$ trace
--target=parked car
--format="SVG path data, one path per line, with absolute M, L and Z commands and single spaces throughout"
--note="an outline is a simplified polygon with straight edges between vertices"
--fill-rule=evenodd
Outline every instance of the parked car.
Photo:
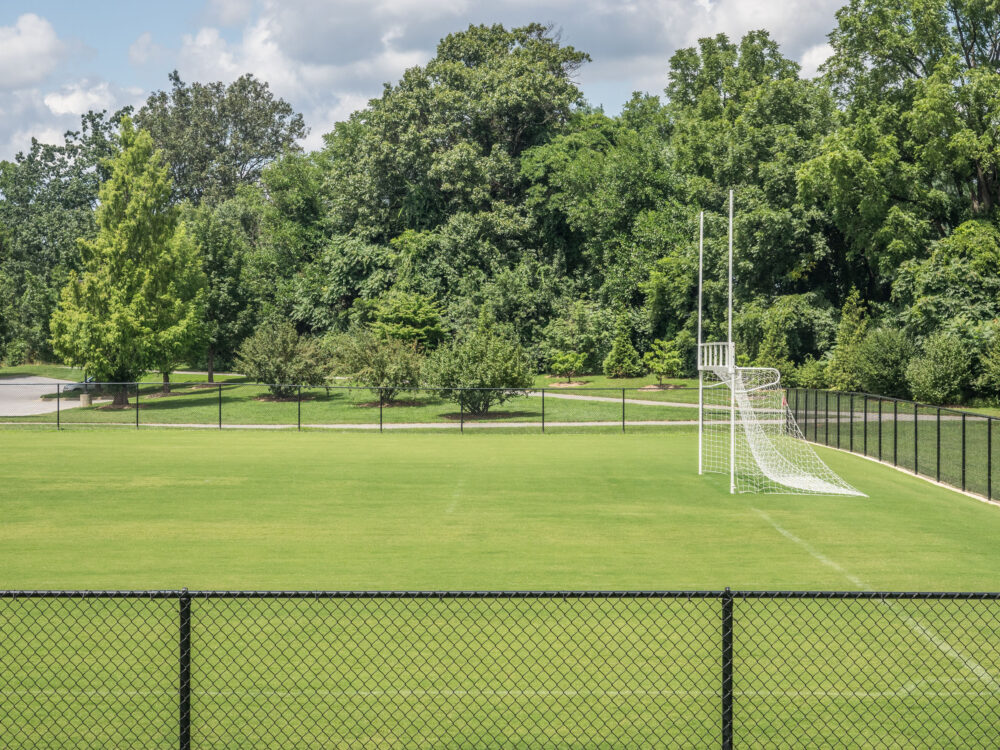
M 64 393 L 76 391 L 89 392 L 94 389 L 94 386 L 92 385 L 95 381 L 94 377 L 87 377 L 81 382 L 67 384 L 63 386 L 61 390 Z

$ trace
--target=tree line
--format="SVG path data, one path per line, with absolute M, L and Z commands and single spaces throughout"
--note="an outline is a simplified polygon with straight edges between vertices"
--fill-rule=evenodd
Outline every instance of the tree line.
M 217 369 L 316 357 L 346 374 L 431 380 L 445 387 L 487 381 L 511 387 L 528 372 L 689 375 L 694 369 L 698 213 L 706 211 L 706 339 L 725 339 L 727 193 L 736 190 L 736 338 L 742 362 L 779 368 L 786 383 L 871 391 L 943 403 L 1000 395 L 1000 170 L 1000 15 L 988 0 L 853 0 L 839 11 L 822 76 L 807 81 L 765 30 L 735 40 L 717 34 L 670 56 L 668 85 L 662 95 L 635 94 L 614 117 L 588 105 L 573 77 L 590 58 L 544 26 L 476 26 L 445 36 L 426 65 L 413 68 L 325 136 L 323 147 L 307 154 L 295 145 L 306 132 L 302 117 L 250 74 L 228 85 L 183 82 L 176 74 L 137 111 L 87 114 L 61 145 L 40 144 L 0 165 L 0 353 L 6 362 L 56 358 L 84 365 L 104 380 L 171 370 L 181 362 Z M 501 382 L 485 376 L 484 361 L 515 363 Z

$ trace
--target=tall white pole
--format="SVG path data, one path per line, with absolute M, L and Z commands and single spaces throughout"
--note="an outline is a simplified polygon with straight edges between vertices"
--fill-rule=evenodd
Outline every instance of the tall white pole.
M 733 226 L 734 204 L 734 194 L 732 189 L 729 193 L 729 230 L 728 283 L 728 343 L 732 349 L 733 337 Z
M 735 476 L 735 448 L 736 430 L 735 417 L 736 409 L 735 390 L 737 386 L 736 375 L 735 350 L 733 344 L 733 227 L 734 197 L 733 190 L 729 192 L 729 265 L 728 316 L 728 346 L 730 389 L 731 400 L 730 409 L 731 432 L 730 437 L 730 491 L 733 495 L 736 489 Z
M 698 431 L 698 471 L 699 475 L 703 474 L 703 382 L 704 374 L 700 365 L 700 349 L 702 342 L 702 297 L 703 275 L 703 251 L 704 229 L 704 214 L 702 210 L 699 221 L 699 265 L 698 288 L 698 322 L 696 356 L 698 367 L 699 384 Z

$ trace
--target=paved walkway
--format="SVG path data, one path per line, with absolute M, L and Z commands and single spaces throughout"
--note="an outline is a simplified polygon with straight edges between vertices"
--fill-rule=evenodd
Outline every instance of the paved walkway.
M 58 409 L 56 399 L 42 399 L 41 396 L 55 392 L 57 384 L 67 384 L 77 381 L 62 380 L 37 376 L 18 376 L 14 379 L 0 378 L 0 416 L 27 416 L 52 413 Z M 61 405 L 62 409 L 76 407 L 79 403 L 77 399 L 72 400 L 64 399 Z
M 605 402 L 621 404 L 624 399 L 616 397 L 593 396 L 567 393 L 557 393 L 546 388 L 545 398 L 556 398 L 560 399 Z M 692 408 L 697 408 L 697 403 L 637 399 L 631 398 L 625 398 L 623 403 L 635 405 L 662 406 Z M 542 397 L 542 391 L 533 391 L 526 394 L 532 397 Z

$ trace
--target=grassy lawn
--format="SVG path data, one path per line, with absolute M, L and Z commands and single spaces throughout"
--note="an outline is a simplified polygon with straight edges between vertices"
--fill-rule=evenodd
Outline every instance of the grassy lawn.
M 172 386 L 171 395 L 163 395 L 157 386 L 151 385 L 140 388 L 140 424 L 218 424 L 219 404 L 221 394 L 223 423 L 229 425 L 297 425 L 299 416 L 299 405 L 296 397 L 273 399 L 266 387 L 230 382 L 216 387 L 179 383 Z M 321 388 L 303 388 L 300 418 L 303 424 L 379 424 L 378 396 L 369 389 Z M 382 421 L 387 424 L 432 423 L 459 423 L 462 417 L 458 404 L 440 399 L 431 393 L 419 391 L 414 393 L 403 392 L 382 408 Z M 562 392 L 546 395 L 544 407 L 546 422 L 618 422 L 622 419 L 621 391 L 596 394 L 613 397 L 611 402 L 561 398 Z M 104 402 L 85 408 L 64 408 L 60 416 L 63 426 L 90 424 L 135 424 L 134 395 L 130 393 L 130 403 L 133 408 L 117 409 Z M 542 423 L 542 400 L 541 396 L 519 396 L 491 409 L 485 417 L 464 414 L 465 421 Z M 698 418 L 695 408 L 625 403 L 626 421 L 694 420 Z M 56 414 L 50 413 L 31 417 L 6 418 L 2 421 L 56 423 Z M 79 393 L 68 394 L 65 406 L 78 402 Z M 575 391 L 573 395 L 586 395 L 590 392 Z
M 995 590 L 1000 510 L 845 453 L 822 451 L 823 459 L 869 498 L 728 495 L 724 478 L 696 476 L 694 430 L 680 427 L 661 434 L 384 434 L 162 431 L 0 431 L 6 478 L 0 486 L 0 586 L 9 588 L 478 589 L 833 588 Z M 602 747 L 717 745 L 719 603 L 717 599 L 509 600 L 432 599 L 217 599 L 192 602 L 192 735 L 196 747 L 301 746 L 423 748 L 450 747 L 580 747 L 604 736 Z M 809 745 L 828 722 L 839 745 L 981 746 L 996 738 L 996 679 L 1000 678 L 998 607 L 992 603 L 742 600 L 735 602 L 737 739 L 742 746 Z M 176 747 L 176 600 L 0 600 L 0 637 L 7 644 L 0 673 L 0 731 L 15 745 L 94 747 Z M 881 716 L 877 725 L 851 718 Z

